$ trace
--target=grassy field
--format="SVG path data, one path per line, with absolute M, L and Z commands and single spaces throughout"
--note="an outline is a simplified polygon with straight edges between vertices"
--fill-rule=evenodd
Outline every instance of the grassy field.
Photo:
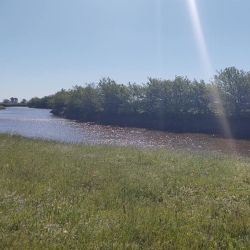
M 0 135 L 0 248 L 5 249 L 250 249 L 250 160 L 246 158 L 234 158 L 229 156 L 213 155 L 204 155 L 158 150 L 146 150 L 120 147 L 100 146 L 84 146 L 64 144 L 26 139 L 14 136 Z

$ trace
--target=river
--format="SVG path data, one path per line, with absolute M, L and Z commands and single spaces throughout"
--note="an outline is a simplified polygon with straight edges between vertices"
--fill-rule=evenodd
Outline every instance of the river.
M 86 123 L 81 123 L 56 117 L 50 113 L 50 110 L 26 108 L 27 107 L 12 107 L 0 111 L 0 133 L 18 134 L 27 137 L 44 139 L 70 143 L 95 144 L 104 144 L 125 146 L 148 147 L 161 147 L 171 149 L 176 149 L 193 151 L 227 153 L 237 153 L 250 156 L 250 140 L 236 140 L 220 138 L 212 135 L 196 134 L 180 134 L 157 131 L 135 128 L 125 128 L 110 126 L 105 126 Z

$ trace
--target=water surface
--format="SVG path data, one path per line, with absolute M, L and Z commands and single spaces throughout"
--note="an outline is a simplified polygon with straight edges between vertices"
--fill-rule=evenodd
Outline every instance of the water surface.
M 81 123 L 60 118 L 53 116 L 50 112 L 50 110 L 26 108 L 24 107 L 13 107 L 0 111 L 0 133 L 5 133 L 16 134 L 28 137 L 59 141 L 72 143 L 95 144 L 106 144 L 126 146 L 151 147 L 162 147 L 172 149 L 177 149 L 193 151 L 210 151 L 226 153 L 238 153 L 250 156 L 250 140 L 235 140 L 220 138 L 212 135 L 196 134 L 180 134 L 134 128 L 125 128 L 110 126 L 105 126 L 86 123 Z

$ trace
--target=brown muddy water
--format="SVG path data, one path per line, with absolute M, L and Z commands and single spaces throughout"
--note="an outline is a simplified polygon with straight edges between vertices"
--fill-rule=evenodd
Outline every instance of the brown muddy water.
M 110 126 L 105 126 L 86 123 L 81 123 L 60 118 L 53 116 L 50 112 L 50 110 L 36 109 L 21 107 L 13 107 L 0 111 L 0 133 L 18 134 L 27 137 L 58 141 L 70 143 L 95 144 L 104 144 L 124 146 L 149 147 L 158 147 L 177 150 L 183 150 L 203 152 L 232 153 L 242 154 L 240 155 L 250 156 L 250 140 L 236 140 L 221 138 L 212 135 L 198 134 L 180 134 L 157 131 L 135 128 L 125 128 Z

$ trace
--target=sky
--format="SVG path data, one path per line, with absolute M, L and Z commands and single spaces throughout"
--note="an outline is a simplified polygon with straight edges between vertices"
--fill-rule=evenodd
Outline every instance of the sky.
M 96 82 L 103 77 L 109 77 L 120 83 L 134 82 L 141 83 L 146 82 L 148 77 L 171 79 L 178 75 L 183 75 L 192 78 L 209 80 L 216 71 L 232 65 L 244 70 L 250 71 L 250 0 L 244 0 L 81 0 L 0 0 L 0 100 L 13 96 L 28 99 L 35 96 L 40 97 L 54 93 L 62 88 L 68 89 L 75 85 L 83 85 L 87 83 Z M 190 11 L 190 3 L 195 1 L 202 33 L 197 32 L 198 27 Z M 202 48 L 206 50 L 207 55 L 212 71 L 207 72 L 202 54 Z

